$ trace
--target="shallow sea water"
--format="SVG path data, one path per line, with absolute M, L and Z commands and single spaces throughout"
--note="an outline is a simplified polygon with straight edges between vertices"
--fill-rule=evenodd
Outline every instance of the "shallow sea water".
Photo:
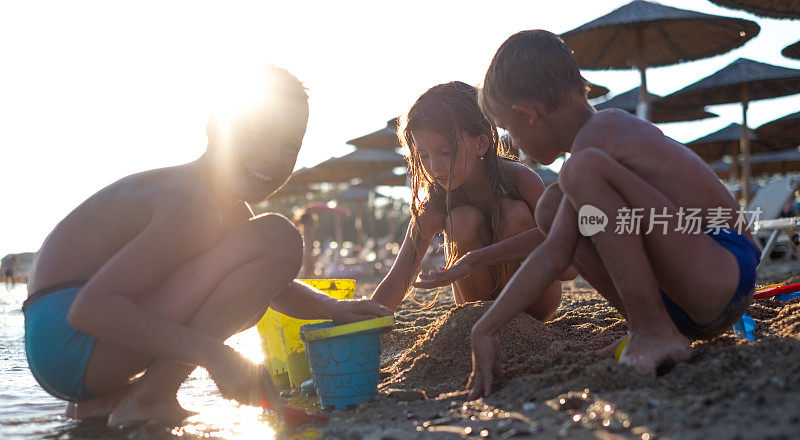
M 215 385 L 204 369 L 197 368 L 179 390 L 178 401 L 187 409 L 199 412 L 194 416 L 186 420 L 179 426 L 170 426 L 151 424 L 122 430 L 106 428 L 102 421 L 80 422 L 63 417 L 67 404 L 51 396 L 38 385 L 28 369 L 24 346 L 24 318 L 20 307 L 27 295 L 27 287 L 19 283 L 15 288 L 9 289 L 0 284 L 0 439 L 8 440 L 57 439 L 178 439 L 244 439 L 303 438 L 316 437 L 314 431 L 282 432 L 270 415 L 257 408 L 242 406 L 221 397 Z M 252 328 L 229 339 L 227 343 L 253 360 L 260 361 L 263 357 L 257 332 Z

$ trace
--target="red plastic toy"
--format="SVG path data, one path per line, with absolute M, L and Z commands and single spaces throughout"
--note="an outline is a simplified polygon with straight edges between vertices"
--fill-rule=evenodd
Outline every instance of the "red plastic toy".
M 772 297 L 776 295 L 782 294 L 793 293 L 800 291 L 800 283 L 796 283 L 794 284 L 768 287 L 764 289 L 758 290 L 753 296 L 754 299 L 764 299 Z

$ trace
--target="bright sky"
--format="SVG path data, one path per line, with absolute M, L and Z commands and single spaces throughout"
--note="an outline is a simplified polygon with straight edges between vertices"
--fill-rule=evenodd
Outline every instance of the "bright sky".
M 344 142 L 382 127 L 387 120 L 402 113 L 427 87 L 455 79 L 478 85 L 495 50 L 512 32 L 541 27 L 560 34 L 624 5 L 629 0 L 491 1 L 339 1 L 333 2 L 201 1 L 71 2 L 34 0 L 0 3 L 0 122 L 0 184 L 4 191 L 0 229 L 0 256 L 10 252 L 35 251 L 55 224 L 92 193 L 123 176 L 143 170 L 187 162 L 198 157 L 205 149 L 205 124 L 214 90 L 211 85 L 225 70 L 269 62 L 287 68 L 304 82 L 310 93 L 311 116 L 298 168 L 352 151 Z M 710 74 L 740 57 L 799 69 L 800 62 L 781 57 L 780 50 L 800 37 L 800 22 L 763 19 L 696 0 L 664 0 L 670 6 L 754 20 L 762 26 L 761 34 L 742 48 L 715 58 L 647 71 L 650 91 L 665 95 Z M 702 122 L 661 125 L 665 133 L 681 141 L 688 141 L 742 119 L 739 105 L 727 105 L 708 108 L 722 117 Z M 800 109 L 800 94 L 787 98 L 752 103 L 749 116 L 752 127 Z M 638 73 L 585 71 L 586 78 L 620 93 L 639 85 Z

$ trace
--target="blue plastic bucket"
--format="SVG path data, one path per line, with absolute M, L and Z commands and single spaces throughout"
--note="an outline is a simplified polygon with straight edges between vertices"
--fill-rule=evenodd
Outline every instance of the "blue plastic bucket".
M 326 322 L 306 325 L 301 328 L 301 337 L 306 343 L 306 351 L 312 374 L 316 391 L 319 396 L 322 408 L 344 409 L 351 405 L 356 405 L 374 400 L 379 380 L 381 341 L 381 330 L 385 327 L 393 325 L 393 317 L 387 317 L 334 327 L 332 322 Z

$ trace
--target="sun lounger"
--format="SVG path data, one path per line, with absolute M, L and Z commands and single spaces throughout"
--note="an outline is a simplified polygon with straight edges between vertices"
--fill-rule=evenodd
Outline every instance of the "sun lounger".
M 796 257 L 800 260 L 800 252 L 792 238 L 800 229 L 800 217 L 784 218 L 779 218 L 787 202 L 793 197 L 794 193 L 800 186 L 800 177 L 781 177 L 770 180 L 756 195 L 747 206 L 747 214 L 753 216 L 758 212 L 757 218 L 753 218 L 753 233 L 756 243 L 762 250 L 760 267 L 768 260 L 770 255 L 781 236 L 781 232 L 785 233 L 786 242 L 792 249 Z M 759 238 L 765 239 L 763 247 Z
M 754 233 L 765 232 L 769 232 L 769 237 L 763 247 L 761 257 L 761 261 L 758 267 L 760 268 L 769 257 L 774 247 L 781 232 L 783 232 L 788 239 L 787 242 L 793 250 L 795 257 L 800 261 L 800 247 L 796 244 L 792 238 L 800 229 L 800 217 L 789 217 L 770 220 L 758 221 L 754 223 Z

